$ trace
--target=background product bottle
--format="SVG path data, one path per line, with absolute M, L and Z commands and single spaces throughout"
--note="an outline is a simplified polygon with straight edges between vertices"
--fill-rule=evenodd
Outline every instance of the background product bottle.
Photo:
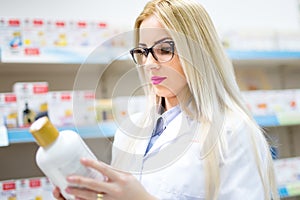
M 31 122 L 34 122 L 36 116 L 34 115 L 36 115 L 35 112 L 30 109 L 29 110 L 29 106 L 27 102 L 25 104 L 25 109 L 23 111 L 23 119 L 24 125 L 29 125 L 33 123 Z
M 87 168 L 80 164 L 80 158 L 85 157 L 83 158 L 97 159 L 81 138 L 76 132 L 70 130 L 66 130 L 59 132 L 58 131 L 49 120 L 47 116 L 40 118 L 31 125 L 30 130 L 36 141 L 40 147 L 39 148 L 36 154 L 36 160 L 37 164 L 42 171 L 51 181 L 55 185 L 59 187 L 63 196 L 67 199 L 74 199 L 74 197 L 66 193 L 65 190 L 69 183 L 66 181 L 66 177 L 71 174 L 82 175 L 87 177 L 91 177 L 100 181 L 104 181 L 104 177 L 98 172 L 93 169 Z

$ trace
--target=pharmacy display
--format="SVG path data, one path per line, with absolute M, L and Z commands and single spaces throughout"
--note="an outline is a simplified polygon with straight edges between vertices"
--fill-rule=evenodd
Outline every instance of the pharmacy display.
M 131 38 L 133 34 L 125 34 L 131 27 L 112 26 L 106 22 L 101 21 L 75 20 L 60 20 L 33 18 L 22 18 L 0 17 L 0 36 L 1 62 L 6 63 L 81 63 L 86 62 L 88 57 L 97 50 L 97 56 L 88 59 L 89 63 L 107 63 L 120 57 L 132 47 L 133 42 Z M 276 31 L 262 32 L 252 32 L 239 30 L 241 31 L 230 31 L 219 34 L 221 38 L 229 56 L 233 59 L 254 59 L 295 58 L 300 58 L 300 31 L 280 32 Z
M 127 50 L 129 46 L 127 38 L 118 37 L 112 38 L 114 36 L 123 31 L 121 27 L 111 27 L 108 23 L 101 21 L 86 21 L 64 20 L 36 19 L 29 18 L 24 19 L 0 17 L 0 34 L 1 62 L 32 63 L 81 63 L 85 61 L 89 54 L 97 48 L 101 47 L 103 53 L 93 60 L 91 62 L 101 63 L 108 62 L 110 58 L 106 51 L 108 49 L 122 49 Z
M 48 116 L 52 123 L 57 127 L 61 127 L 72 126 L 76 128 L 83 126 L 88 127 L 92 127 L 98 123 L 119 121 L 125 118 L 130 114 L 136 113 L 142 111 L 146 103 L 146 98 L 142 96 L 128 97 L 130 96 L 122 96 L 111 99 L 97 99 L 94 91 L 87 90 L 73 91 L 48 91 L 49 86 L 47 82 L 18 82 L 14 84 L 11 93 L 0 93 L 0 126 L 7 128 L 11 135 L 19 136 L 22 142 L 22 133 L 29 135 L 27 129 L 36 119 L 44 116 Z M 295 89 L 289 90 L 265 90 L 243 91 L 242 94 L 249 109 L 260 126 L 275 126 L 300 124 L 300 90 Z M 114 132 L 116 127 L 112 124 L 110 132 Z M 94 132 L 90 128 L 84 132 Z M 17 130 L 21 127 L 21 131 L 10 131 L 11 130 Z M 2 135 L 3 139 L 6 136 Z
M 58 130 L 55 137 L 59 137 L 61 129 L 69 129 L 68 139 L 73 137 L 75 143 L 81 140 L 80 137 L 106 137 L 106 135 L 99 136 L 100 123 L 121 120 L 130 114 L 141 111 L 145 106 L 145 96 L 133 97 L 118 97 L 114 99 L 96 99 L 94 91 L 49 91 L 49 84 L 45 82 L 17 82 L 10 92 L 0 93 L 0 146 L 8 146 L 10 142 L 31 142 L 37 139 L 29 133 L 29 127 L 38 119 L 45 120 L 45 115 Z M 114 27 L 106 22 L 100 21 L 57 20 L 49 19 L 0 17 L 0 62 L 5 63 L 83 63 L 95 49 L 101 47 L 97 57 L 89 60 L 96 63 L 108 63 L 115 58 L 110 52 L 127 52 L 133 46 L 129 39 L 124 37 L 111 38 L 125 30 L 120 27 Z M 230 59 L 288 59 L 300 58 L 300 31 L 282 33 L 278 32 L 251 32 L 233 31 L 229 33 L 221 33 L 221 37 Z M 248 107 L 258 124 L 264 127 L 275 126 L 300 125 L 300 89 L 282 90 L 264 90 L 255 84 L 249 85 L 246 89 L 252 91 L 243 91 L 242 94 Z M 29 179 L 7 180 L 0 181 L 0 199 L 31 199 L 42 200 L 53 199 L 52 195 L 53 185 L 47 177 L 34 177 Z M 300 177 L 299 173 L 300 165 L 300 158 L 291 158 L 275 160 L 275 169 L 279 188 L 278 189 L 280 196 L 284 197 L 300 195 Z M 116 127 L 112 122 L 100 132 L 109 133 L 109 137 L 113 137 Z M 41 163 L 40 165 L 46 175 L 48 170 Z M 128 99 L 134 99 L 133 103 L 128 104 Z M 31 132 L 38 132 L 42 125 L 36 129 Z M 79 134 L 73 135 L 74 131 L 78 131 Z M 76 103 L 74 111 L 74 99 L 76 99 Z M 76 112 L 82 113 L 75 116 Z

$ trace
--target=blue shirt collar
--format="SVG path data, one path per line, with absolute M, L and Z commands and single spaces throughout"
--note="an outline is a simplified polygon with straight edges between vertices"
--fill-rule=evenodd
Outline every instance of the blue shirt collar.
M 168 124 L 177 116 L 181 113 L 181 110 L 179 105 L 178 105 L 174 107 L 173 107 L 162 114 L 161 115 L 160 117 L 164 118 L 163 119 L 163 129 L 165 129 Z

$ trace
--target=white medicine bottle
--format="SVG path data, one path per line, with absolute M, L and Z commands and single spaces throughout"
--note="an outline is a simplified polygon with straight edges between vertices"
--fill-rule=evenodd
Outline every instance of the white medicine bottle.
M 34 137 L 39 146 L 40 146 L 36 154 L 36 161 L 38 166 L 41 170 L 50 180 L 54 185 L 59 187 L 62 194 L 66 199 L 71 200 L 75 198 L 73 196 L 66 193 L 65 190 L 69 185 L 67 181 L 66 182 L 66 177 L 73 174 L 80 175 L 96 179 L 100 181 L 105 180 L 101 173 L 94 170 L 95 169 L 88 168 L 84 166 L 80 163 L 80 158 L 84 158 L 97 159 L 95 156 L 77 133 L 71 130 L 58 131 L 49 120 L 48 117 L 42 117 L 35 121 L 30 127 L 30 131 Z

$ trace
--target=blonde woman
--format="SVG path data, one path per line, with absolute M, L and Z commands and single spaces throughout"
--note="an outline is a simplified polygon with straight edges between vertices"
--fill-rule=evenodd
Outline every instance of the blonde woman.
M 82 159 L 83 165 L 93 168 L 106 176 L 106 182 L 97 182 L 91 179 L 74 175 L 67 178 L 70 183 L 79 185 L 82 189 L 69 187 L 66 191 L 80 199 L 130 200 L 165 199 L 191 200 L 202 199 L 237 200 L 243 199 L 256 200 L 278 199 L 275 185 L 272 162 L 268 144 L 262 132 L 246 109 L 242 100 L 239 89 L 236 83 L 232 65 L 224 52 L 212 22 L 210 18 L 202 6 L 191 0 L 155 0 L 149 2 L 137 19 L 135 25 L 135 34 L 136 42 L 135 47 L 130 52 L 137 66 L 150 107 L 143 113 L 132 117 L 116 132 L 113 150 L 112 167 L 101 162 Z M 59 189 L 54 189 L 54 196 L 60 199 Z

